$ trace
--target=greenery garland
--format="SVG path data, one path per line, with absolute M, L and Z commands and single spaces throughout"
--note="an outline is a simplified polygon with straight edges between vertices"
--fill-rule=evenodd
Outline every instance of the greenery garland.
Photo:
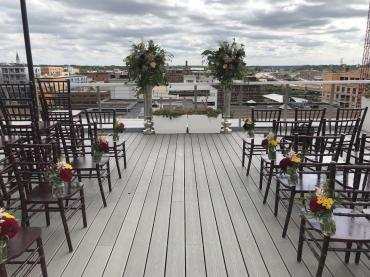
M 208 65 L 208 69 L 212 75 L 220 81 L 221 86 L 228 87 L 232 85 L 233 80 L 242 79 L 244 78 L 246 70 L 246 64 L 243 60 L 246 56 L 243 44 L 237 44 L 234 39 L 231 44 L 225 41 L 220 42 L 218 50 L 206 50 L 201 53 L 207 59 Z
M 146 92 L 144 90 L 146 86 L 155 86 L 167 84 L 167 80 L 165 74 L 165 62 L 173 56 L 165 52 L 165 50 L 160 47 L 151 40 L 149 40 L 147 44 L 143 42 L 137 44 L 133 44 L 130 53 L 124 60 L 128 68 L 129 79 L 137 82 L 137 94 L 142 94 Z

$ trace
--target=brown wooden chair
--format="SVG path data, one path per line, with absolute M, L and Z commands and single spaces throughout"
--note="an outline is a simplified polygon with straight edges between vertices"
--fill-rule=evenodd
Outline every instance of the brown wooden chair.
M 39 96 L 40 101 L 42 110 L 41 114 L 44 121 L 52 122 L 57 121 L 68 122 L 72 123 L 76 119 L 81 122 L 81 110 L 72 110 L 71 99 L 71 91 L 70 80 L 63 81 L 59 81 L 43 80 L 38 79 L 38 86 L 40 91 Z
M 305 241 L 318 259 L 319 263 L 316 274 L 318 277 L 322 276 L 328 251 L 345 252 L 345 262 L 348 263 L 350 259 L 350 253 L 356 253 L 355 258 L 355 264 L 359 263 L 361 253 L 363 253 L 370 259 L 370 219 L 369 214 L 365 213 L 363 208 L 370 206 L 370 199 L 369 197 L 370 189 L 369 185 L 364 189 L 359 189 L 362 174 L 369 174 L 370 170 L 370 165 L 339 165 L 331 164 L 329 167 L 329 186 L 336 196 L 340 199 L 342 207 L 335 209 L 333 218 L 336 225 L 336 233 L 332 235 L 327 235 L 322 232 L 320 224 L 316 220 L 307 218 L 303 216 L 301 220 L 298 246 L 297 259 L 300 262 L 302 258 L 303 246 Z M 354 186 L 352 190 L 345 189 L 337 184 L 335 180 L 337 174 L 348 176 L 347 172 L 355 172 Z M 353 244 L 355 244 L 356 248 L 352 248 Z
M 108 154 L 103 155 L 115 158 L 115 160 L 118 172 L 119 178 L 121 178 L 121 171 L 119 161 L 122 157 L 124 164 L 125 170 L 127 166 L 126 153 L 126 142 L 121 138 L 115 139 L 112 133 L 115 123 L 117 119 L 115 109 L 104 109 L 100 111 L 90 110 L 86 110 L 85 113 L 88 125 L 98 124 L 97 125 L 100 131 L 101 129 L 105 130 L 109 130 L 111 132 L 106 135 L 108 135 L 110 150 Z M 99 134 L 105 132 L 98 131 Z
M 0 262 L 0 277 L 7 277 L 8 275 L 6 268 L 6 265 L 17 265 L 17 268 L 13 271 L 11 276 L 20 276 L 24 277 L 29 275 L 34 267 L 38 264 L 40 265 L 42 274 L 43 277 L 48 277 L 46 262 L 41 235 L 41 228 L 37 227 L 28 227 L 26 228 L 21 228 L 19 232 L 13 238 L 8 241 L 7 246 L 7 258 L 1 261 Z
M 312 121 L 312 126 L 315 130 L 317 134 L 320 134 L 320 132 L 323 126 L 323 119 L 325 118 L 326 112 L 326 108 L 307 109 L 301 108 L 295 108 L 295 113 L 294 120 L 297 121 Z
M 280 109 L 258 109 L 252 108 L 251 114 L 251 118 L 255 123 L 255 133 L 261 132 L 262 134 L 267 132 L 273 128 L 273 120 L 280 121 L 281 114 L 282 110 Z M 247 172 L 247 177 L 249 174 L 253 156 L 258 156 L 265 153 L 265 149 L 261 145 L 263 138 L 263 136 L 260 137 L 256 137 L 243 139 L 242 158 L 242 166 L 246 165 L 245 164 L 245 157 L 248 157 Z
M 64 123 L 58 123 L 59 129 L 59 136 L 63 146 L 63 152 L 68 162 L 72 164 L 74 170 L 77 174 L 79 181 L 85 178 L 96 178 L 98 182 L 99 187 L 104 207 L 107 207 L 103 184 L 107 179 L 109 191 L 112 191 L 111 182 L 109 157 L 103 157 L 95 159 L 92 154 L 92 146 L 98 138 L 94 136 L 97 134 L 97 127 L 95 123 L 92 128 L 89 124 L 72 123 L 74 124 Z M 89 136 L 86 139 L 83 133 L 85 132 L 85 128 L 88 129 Z M 88 140 L 89 144 L 86 144 Z
M 73 251 L 72 243 L 67 222 L 74 214 L 80 210 L 82 212 L 83 226 L 87 226 L 85 206 L 85 202 L 83 185 L 74 180 L 70 183 L 66 184 L 62 195 L 55 197 L 52 192 L 52 187 L 44 175 L 44 170 L 58 162 L 58 152 L 56 144 L 9 144 L 7 147 L 7 153 L 9 153 L 15 174 L 18 187 L 22 213 L 22 226 L 30 226 L 30 217 L 36 213 L 41 212 L 45 213 L 47 226 L 50 226 L 50 212 L 56 212 L 60 213 L 70 253 Z

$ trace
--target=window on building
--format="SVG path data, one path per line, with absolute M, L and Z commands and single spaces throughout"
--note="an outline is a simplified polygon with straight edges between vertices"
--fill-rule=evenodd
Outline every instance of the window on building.
M 345 92 L 345 87 L 342 87 L 341 90 L 343 92 Z
M 356 88 L 353 88 L 353 92 L 354 94 L 358 91 L 357 90 Z

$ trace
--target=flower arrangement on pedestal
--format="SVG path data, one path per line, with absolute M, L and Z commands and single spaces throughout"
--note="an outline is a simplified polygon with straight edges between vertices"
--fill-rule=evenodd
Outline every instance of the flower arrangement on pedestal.
M 247 131 L 249 136 L 252 137 L 254 135 L 254 131 L 255 123 L 251 118 L 246 118 L 244 121 L 243 128 L 246 132 Z
M 301 156 L 299 154 L 292 150 L 290 150 L 281 161 L 280 160 L 279 166 L 284 173 L 288 176 L 288 182 L 291 184 L 296 184 L 298 180 L 298 172 L 300 164 L 302 160 Z
M 141 42 L 137 44 L 133 44 L 129 55 L 124 59 L 128 68 L 128 74 L 130 80 L 136 81 L 137 94 L 144 94 L 144 106 L 145 128 L 144 133 L 152 133 L 152 90 L 154 86 L 163 85 L 167 83 L 167 80 L 165 74 L 165 64 L 167 60 L 171 59 L 172 55 L 169 54 L 157 44 L 156 44 L 151 40 L 147 43 Z
M 244 78 L 246 70 L 246 63 L 243 61 L 246 55 L 243 44 L 237 44 L 234 38 L 232 43 L 225 42 L 220 42 L 218 50 L 206 50 L 201 53 L 206 59 L 208 63 L 208 69 L 211 74 L 217 79 L 218 79 L 222 88 L 224 96 L 224 122 L 223 124 L 224 132 L 230 132 L 228 119 L 230 118 L 230 99 L 231 95 L 229 90 L 233 83 L 233 80 L 240 80 Z
M 93 146 L 93 157 L 97 159 L 103 157 L 101 156 L 105 153 L 109 153 L 109 141 L 107 137 L 106 136 L 102 136 L 98 138 L 96 142 Z
M 302 201 L 303 208 L 302 215 L 308 218 L 312 218 L 317 219 L 320 223 L 322 232 L 328 236 L 335 234 L 336 230 L 336 226 L 335 222 L 333 218 L 333 211 L 335 207 L 339 202 L 335 197 L 332 192 L 326 184 L 323 188 L 317 188 L 316 192 L 312 194 L 307 198 L 303 198 Z
M 52 192 L 54 197 L 60 197 L 64 192 L 64 187 L 65 183 L 69 183 L 71 182 L 73 178 L 73 174 L 72 170 L 73 168 L 71 164 L 61 161 L 59 161 L 59 162 L 49 167 L 45 170 L 45 174 L 44 174 L 49 183 L 52 187 Z
M 276 158 L 276 148 L 279 144 L 280 143 L 278 139 L 277 141 L 276 135 L 272 132 L 270 132 L 262 141 L 261 145 L 266 149 L 268 156 L 269 159 L 271 160 L 275 160 Z
M 5 212 L 5 211 L 2 207 L 0 210 L 0 261 L 1 261 L 7 257 L 7 244 L 8 240 L 15 236 L 18 232 L 20 227 L 14 216 L 9 213 Z

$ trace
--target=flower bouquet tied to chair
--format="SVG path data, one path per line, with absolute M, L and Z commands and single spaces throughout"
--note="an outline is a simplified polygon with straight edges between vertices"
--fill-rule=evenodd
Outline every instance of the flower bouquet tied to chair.
M 128 68 L 129 79 L 136 82 L 137 94 L 139 95 L 143 94 L 144 98 L 144 133 L 149 134 L 153 132 L 152 124 L 152 90 L 154 86 L 164 85 L 168 82 L 165 75 L 166 71 L 165 66 L 167 61 L 171 59 L 172 55 L 168 54 L 165 50 L 151 40 L 150 39 L 147 43 L 141 42 L 137 44 L 133 44 L 130 51 L 131 53 L 124 60 Z
M 276 137 L 276 135 L 272 132 L 268 133 L 262 141 L 262 148 L 263 146 L 266 150 L 268 155 L 269 160 L 276 160 L 276 149 L 280 142 Z
M 72 165 L 63 161 L 60 161 L 55 164 L 45 169 L 45 176 L 52 188 L 52 192 L 53 196 L 57 198 L 62 196 L 65 190 L 65 183 L 71 183 L 71 182 L 73 178 Z
M 224 98 L 224 104 L 223 117 L 224 115 L 223 129 L 224 133 L 228 133 L 231 131 L 229 127 L 231 125 L 229 121 L 230 115 L 231 88 L 234 80 L 241 80 L 244 78 L 246 70 L 246 63 L 243 61 L 246 55 L 244 45 L 236 43 L 235 39 L 230 43 L 224 41 L 219 43 L 219 48 L 216 50 L 206 50 L 201 53 L 206 59 L 208 63 L 208 70 L 211 75 L 219 81 L 223 92 Z
M 250 118 L 246 118 L 244 121 L 243 128 L 246 132 L 247 131 L 249 136 L 252 137 L 254 136 L 254 132 L 255 122 Z
M 302 161 L 301 155 L 292 150 L 290 150 L 281 161 L 280 160 L 279 166 L 283 173 L 287 175 L 288 179 L 288 183 L 292 185 L 296 185 L 298 181 L 298 175 L 299 167 Z
M 95 143 L 92 147 L 92 152 L 93 156 L 95 159 L 99 159 L 101 158 L 103 154 L 109 153 L 109 141 L 107 137 L 105 136 L 102 136 L 98 137 Z
M 11 214 L 7 212 L 2 208 L 0 210 L 0 262 L 5 259 L 7 258 L 7 242 L 17 234 L 20 228 L 18 223 L 15 217 Z
M 339 202 L 327 185 L 322 188 L 317 188 L 315 193 L 311 194 L 308 198 L 302 198 L 302 204 L 303 208 L 302 215 L 307 218 L 316 219 L 319 221 L 323 234 L 329 236 L 336 234 L 336 226 L 335 222 L 333 218 L 333 211 L 335 207 Z

